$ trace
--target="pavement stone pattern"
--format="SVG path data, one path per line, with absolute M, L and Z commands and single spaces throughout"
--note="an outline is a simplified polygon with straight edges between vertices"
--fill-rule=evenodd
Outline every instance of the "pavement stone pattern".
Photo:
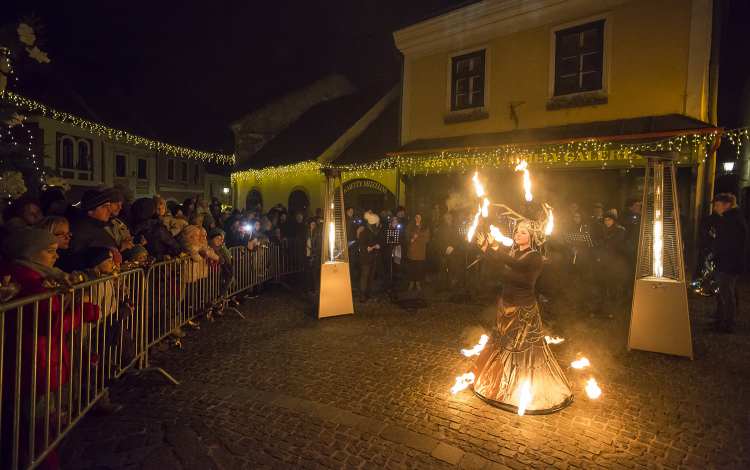
M 230 313 L 212 323 L 203 321 L 199 330 L 187 330 L 181 346 L 151 357 L 153 366 L 162 367 L 182 383 L 175 387 L 155 372 L 127 375 L 110 389 L 111 396 L 124 407 L 114 416 L 87 415 L 58 446 L 63 469 L 432 469 L 513 470 L 530 469 L 750 469 L 749 338 L 748 313 L 744 311 L 736 335 L 708 333 L 704 325 L 715 307 L 715 299 L 689 296 L 695 360 L 627 349 L 630 304 L 619 307 L 613 319 L 594 318 L 569 306 L 577 304 L 567 297 L 541 305 L 551 333 L 567 339 L 551 349 L 564 369 L 574 360 L 585 355 L 593 366 L 585 370 L 566 369 L 576 394 L 572 406 L 552 415 L 520 417 L 487 405 L 467 390 L 453 395 L 448 390 L 472 362 L 458 351 L 472 345 L 492 327 L 499 292 L 488 292 L 470 304 L 450 304 L 449 293 L 431 294 L 429 284 L 423 293 L 429 301 L 428 309 L 405 311 L 385 301 L 355 304 L 356 314 L 316 320 L 317 298 L 281 290 L 267 292 L 242 304 L 245 321 Z M 584 386 L 590 377 L 595 377 L 603 393 L 597 400 L 587 398 Z M 743 299 L 750 287 L 742 281 Z

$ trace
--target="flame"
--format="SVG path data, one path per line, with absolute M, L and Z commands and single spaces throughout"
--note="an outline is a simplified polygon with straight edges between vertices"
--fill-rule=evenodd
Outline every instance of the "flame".
M 335 223 L 331 221 L 330 226 L 329 237 L 330 251 L 331 261 L 334 261 L 334 256 L 335 234 Z
M 530 403 L 532 399 L 532 396 L 530 390 L 530 381 L 528 378 L 525 383 L 520 387 L 520 397 L 518 411 L 518 416 L 523 416 L 525 412 L 526 408 Z
M 554 218 L 553 213 L 551 208 L 549 208 L 549 216 L 548 223 L 546 227 L 545 232 L 546 235 L 550 235 L 552 233 L 554 222 Z
M 490 235 L 495 239 L 499 241 L 506 246 L 512 246 L 513 240 L 510 238 L 504 236 L 499 229 L 493 226 L 490 226 Z
M 599 397 L 601 394 L 601 390 L 598 386 L 594 378 L 591 378 L 588 382 L 586 387 L 585 388 L 589 398 L 595 399 Z
M 473 178 L 475 185 L 477 196 L 481 198 L 484 197 L 485 193 L 483 189 L 483 187 L 479 181 L 478 176 L 478 172 L 475 172 L 475 174 Z
M 557 337 L 553 338 L 549 337 L 550 336 L 545 336 L 545 340 L 547 344 L 558 344 L 564 341 L 564 338 Z
M 653 236 L 654 240 L 653 244 L 654 258 L 654 265 L 653 269 L 655 277 L 659 278 L 663 276 L 662 255 L 662 249 L 663 245 L 662 234 L 662 222 L 659 220 L 655 220 L 653 227 Z
M 475 216 L 474 221 L 468 232 L 467 238 L 470 243 L 472 239 L 479 221 L 479 216 L 481 215 L 487 218 L 488 214 L 489 200 L 485 197 L 483 205 L 479 207 L 479 210 Z M 475 184 L 476 192 L 478 197 L 483 197 L 485 194 L 483 187 L 479 181 L 478 176 L 478 172 L 475 172 L 473 179 Z
M 487 335 L 483 334 L 482 333 L 479 343 L 471 349 L 461 349 L 461 353 L 467 357 L 470 357 L 474 355 L 478 355 L 484 348 L 489 338 Z
M 571 365 L 573 368 L 580 369 L 590 366 L 589 362 L 586 358 L 582 358 L 578 361 L 574 361 Z
M 454 386 L 450 390 L 452 394 L 454 394 L 465 389 L 470 385 L 474 383 L 475 377 L 473 373 L 470 372 L 456 378 L 456 382 Z
M 662 233 L 663 201 L 663 163 L 657 163 L 654 168 L 654 210 L 653 233 L 653 273 L 655 278 L 661 278 L 663 274 L 662 255 L 662 250 L 663 246 Z
M 522 161 L 516 166 L 515 171 L 520 171 L 521 169 L 524 173 L 524 183 L 523 183 L 526 193 L 525 197 L 526 201 L 531 201 L 533 197 L 530 191 L 531 185 L 529 172 L 527 168 L 528 166 L 526 160 Z

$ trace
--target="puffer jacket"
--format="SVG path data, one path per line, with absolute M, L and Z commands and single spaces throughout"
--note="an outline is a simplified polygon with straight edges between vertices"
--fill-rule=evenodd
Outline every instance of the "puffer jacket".
M 169 214 L 165 214 L 161 216 L 160 221 L 169 231 L 173 237 L 177 237 L 181 230 L 188 225 L 188 222 L 180 218 L 176 218 Z
M 172 235 L 165 225 L 163 225 L 155 214 L 155 206 L 152 198 L 141 198 L 134 202 L 131 211 L 132 233 L 136 236 L 144 236 L 147 242 L 145 246 L 150 255 L 154 256 L 157 260 L 161 260 L 166 256 L 176 256 L 179 252 L 180 247 L 178 242 Z
M 69 352 L 65 342 L 60 343 L 60 329 L 63 333 L 63 338 L 73 330 L 78 328 L 82 322 L 97 323 L 100 312 L 99 307 L 88 302 L 76 306 L 74 310 L 69 307 L 61 308 L 59 297 L 56 296 L 38 301 L 38 327 L 35 338 L 34 324 L 34 304 L 28 304 L 23 310 L 21 337 L 21 395 L 29 398 L 32 393 L 32 374 L 34 362 L 34 356 L 36 352 L 36 384 L 35 389 L 37 398 L 47 393 L 47 380 L 51 391 L 55 391 L 67 383 L 71 370 Z M 20 290 L 17 298 L 34 296 L 48 291 L 41 274 L 23 266 L 13 265 L 11 269 L 11 280 L 19 284 Z M 6 338 L 5 345 L 5 366 L 3 370 L 3 387 L 7 384 L 12 387 L 15 381 L 16 339 Z M 16 336 L 18 317 L 14 315 L 6 316 L 5 328 L 9 335 Z M 52 328 L 48 336 L 48 326 L 51 322 Z M 62 354 L 62 363 L 58 360 Z M 48 369 L 47 364 L 48 358 L 50 363 Z
M 103 221 L 92 217 L 85 213 L 76 218 L 71 225 L 71 229 L 73 235 L 70 241 L 69 250 L 74 254 L 78 254 L 83 252 L 90 247 L 95 247 L 118 248 L 113 237 L 107 230 L 110 225 L 110 221 Z

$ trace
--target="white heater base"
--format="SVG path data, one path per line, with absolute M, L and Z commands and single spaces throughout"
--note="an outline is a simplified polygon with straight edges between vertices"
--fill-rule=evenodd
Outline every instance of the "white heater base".
M 333 263 L 322 264 L 321 275 L 320 296 L 318 318 L 349 314 L 353 314 L 353 306 L 351 286 L 349 264 L 344 262 L 333 262 Z
M 686 286 L 684 281 L 678 281 L 650 278 L 636 280 L 635 285 L 628 344 L 628 349 L 636 349 L 693 358 L 691 335 Z

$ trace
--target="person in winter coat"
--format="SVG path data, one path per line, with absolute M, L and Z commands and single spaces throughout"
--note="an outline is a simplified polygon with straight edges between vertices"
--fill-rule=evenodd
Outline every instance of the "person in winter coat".
M 603 228 L 600 237 L 595 240 L 595 261 L 597 265 L 597 284 L 596 295 L 597 305 L 594 314 L 605 314 L 608 309 L 614 306 L 617 302 L 622 301 L 622 287 L 627 282 L 628 270 L 624 252 L 626 232 L 617 222 L 617 212 L 614 208 L 603 213 Z
M 95 246 L 118 249 L 112 235 L 106 230 L 110 225 L 110 199 L 104 192 L 93 190 L 89 190 L 84 193 L 81 200 L 80 205 L 81 214 L 73 221 L 71 229 L 74 235 L 71 239 L 69 248 L 73 254 L 80 254 L 90 247 Z
M 123 206 L 124 197 L 117 189 L 111 188 L 104 191 L 110 200 L 110 223 L 105 229 L 112 237 L 115 243 L 116 248 L 121 252 L 132 248 L 134 244 L 132 237 L 125 222 L 118 218 Z
M 716 331 L 723 333 L 734 333 L 739 305 L 739 295 L 736 285 L 738 278 L 747 271 L 747 239 L 748 229 L 747 224 L 738 206 L 734 195 L 723 193 L 716 195 L 712 200 L 714 211 L 720 216 L 716 228 L 716 235 L 709 258 L 714 263 L 718 288 L 717 303 L 717 310 L 714 315 L 714 326 Z
M 207 243 L 219 257 L 219 262 L 221 267 L 222 277 L 222 284 L 220 288 L 220 297 L 225 298 L 227 295 L 228 291 L 234 280 L 234 269 L 233 269 L 231 253 L 224 243 L 224 231 L 218 228 L 213 228 L 207 235 Z
M 140 198 L 134 202 L 131 208 L 131 218 L 132 232 L 137 237 L 142 237 L 146 242 L 145 246 L 149 253 L 160 261 L 167 255 L 173 257 L 179 253 L 179 244 L 171 234 L 167 227 L 161 223 L 156 213 L 156 208 L 154 202 L 151 198 Z
M 73 307 L 60 305 L 60 297 L 54 296 L 38 301 L 24 307 L 20 319 L 17 313 L 5 316 L 5 331 L 7 336 L 4 343 L 3 360 L 3 396 L 14 397 L 17 377 L 20 377 L 21 428 L 19 433 L 21 454 L 25 457 L 31 444 L 28 440 L 32 409 L 36 404 L 32 398 L 42 399 L 48 392 L 58 392 L 67 382 L 72 372 L 69 353 L 65 341 L 59 341 L 80 325 L 80 321 L 96 323 L 99 317 L 99 308 L 84 300 Z M 28 297 L 49 292 L 49 286 L 67 282 L 69 276 L 53 266 L 57 258 L 58 238 L 48 231 L 34 228 L 11 233 L 2 244 L 3 257 L 11 263 L 11 281 L 18 283 L 20 287 L 18 298 Z M 13 436 L 13 410 L 4 409 L 7 401 L 3 400 L 2 421 L 2 436 Z M 0 450 L 0 465 L 4 468 L 11 468 L 4 459 L 13 454 L 10 449 L 14 439 L 3 439 Z M 57 455 L 52 451 L 40 468 L 58 468 Z M 43 430 L 46 420 L 51 418 L 37 413 L 36 430 Z M 20 371 L 16 370 L 18 341 L 20 341 Z M 20 338 L 16 337 L 19 320 L 21 324 Z
M 322 247 L 319 235 L 317 229 L 317 218 L 312 217 L 308 219 L 306 228 L 304 248 L 305 262 L 305 277 L 307 292 L 310 293 L 317 291 L 317 283 L 320 267 L 320 259 Z
M 380 261 L 381 246 L 385 246 L 385 242 L 380 225 L 380 217 L 374 214 L 369 214 L 365 226 L 359 227 L 358 234 L 359 260 L 361 269 L 360 282 L 360 301 L 365 302 L 369 299 L 373 282 L 379 261 Z
M 461 261 L 459 253 L 464 241 L 458 230 L 458 224 L 454 223 L 452 212 L 446 212 L 443 216 L 443 224 L 438 227 L 434 232 L 435 236 L 434 244 L 439 261 L 437 275 L 442 289 L 448 289 Z
M 167 208 L 166 201 L 158 195 L 152 197 L 156 206 L 156 214 L 161 222 L 169 231 L 173 237 L 177 237 L 181 230 L 189 224 L 188 222 L 180 218 L 174 217 Z
M 406 237 L 407 257 L 409 264 L 407 276 L 409 280 L 409 290 L 413 290 L 416 283 L 416 289 L 421 292 L 421 283 L 425 278 L 427 245 L 430 239 L 430 231 L 421 214 L 417 213 L 407 229 Z
M 47 216 L 34 227 L 40 229 L 45 230 L 53 234 L 58 240 L 57 258 L 54 267 L 59 269 L 68 274 L 72 273 L 77 267 L 76 257 L 70 252 L 69 247 L 71 236 L 67 219 L 59 216 Z

